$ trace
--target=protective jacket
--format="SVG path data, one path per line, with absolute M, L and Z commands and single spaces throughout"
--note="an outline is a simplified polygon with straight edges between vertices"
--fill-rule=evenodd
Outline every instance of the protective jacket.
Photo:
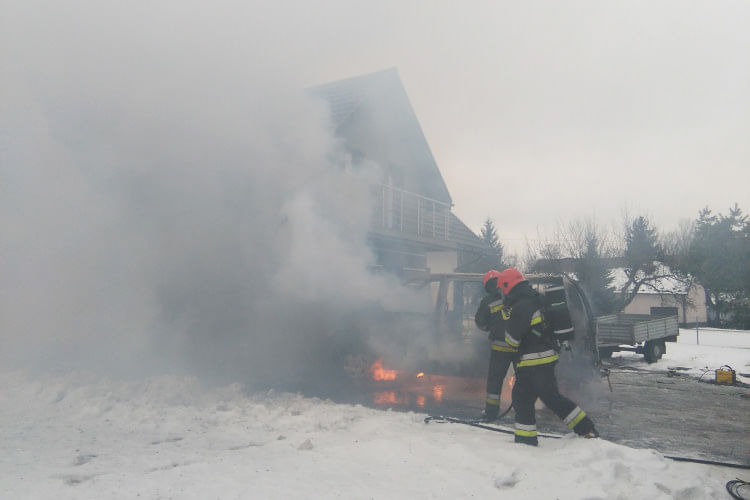
M 535 446 L 538 442 L 535 415 L 535 403 L 538 398 L 573 430 L 578 434 L 594 437 L 598 435 L 593 422 L 580 407 L 559 392 L 554 371 L 558 356 L 550 335 L 545 330 L 542 306 L 538 293 L 525 280 L 512 287 L 506 297 L 505 304 L 511 308 L 510 317 L 506 324 L 506 340 L 509 345 L 518 347 L 519 351 L 515 367 L 517 379 L 513 389 L 513 406 L 515 410 L 515 441 Z
M 478 328 L 483 331 L 489 332 L 489 339 L 492 343 L 492 349 L 497 351 L 506 352 L 517 352 L 517 346 L 509 345 L 506 340 L 506 322 L 510 317 L 507 309 L 503 303 L 503 294 L 499 291 L 486 295 L 481 301 L 475 316 L 475 322 Z
M 511 309 L 510 317 L 506 325 L 505 341 L 511 347 L 517 348 L 518 352 L 516 368 L 553 363 L 558 360 L 558 355 L 549 335 L 545 334 L 544 319 L 539 294 L 531 287 L 527 281 L 523 281 L 512 288 L 505 298 L 505 306 Z
M 505 339 L 505 325 L 509 317 L 508 310 L 503 306 L 503 294 L 498 290 L 485 296 L 481 302 L 475 316 L 476 325 L 481 330 L 489 332 L 489 339 L 491 343 L 491 348 L 486 387 L 486 398 L 484 416 L 488 421 L 498 418 L 503 382 L 509 367 L 516 355 L 517 349 L 508 345 Z

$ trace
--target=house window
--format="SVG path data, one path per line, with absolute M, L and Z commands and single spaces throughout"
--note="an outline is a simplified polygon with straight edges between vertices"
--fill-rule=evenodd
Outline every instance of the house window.
M 678 307 L 650 307 L 650 315 L 657 317 L 674 316 L 678 316 Z

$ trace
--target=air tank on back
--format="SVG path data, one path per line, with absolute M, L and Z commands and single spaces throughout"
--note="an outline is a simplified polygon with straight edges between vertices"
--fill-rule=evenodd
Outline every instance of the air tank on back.
M 588 298 L 578 282 L 567 277 L 558 275 L 546 276 L 537 275 L 530 281 L 535 282 L 540 294 L 550 294 L 544 298 L 551 304 L 558 304 L 551 312 L 555 317 L 554 327 L 558 334 L 560 340 L 567 340 L 572 350 L 560 352 L 560 359 L 556 369 L 561 389 L 570 391 L 572 396 L 578 393 L 590 393 L 584 388 L 592 383 L 598 385 L 601 377 L 596 349 L 596 340 L 595 319 Z

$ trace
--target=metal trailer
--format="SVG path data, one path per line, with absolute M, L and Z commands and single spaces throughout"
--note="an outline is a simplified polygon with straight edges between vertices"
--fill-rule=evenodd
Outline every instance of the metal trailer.
M 600 359 L 610 358 L 613 352 L 620 351 L 631 351 L 644 354 L 645 360 L 649 363 L 655 363 L 666 351 L 666 341 L 675 341 L 679 333 L 678 316 L 665 316 L 661 317 L 638 314 L 616 314 L 596 317 L 596 342 Z

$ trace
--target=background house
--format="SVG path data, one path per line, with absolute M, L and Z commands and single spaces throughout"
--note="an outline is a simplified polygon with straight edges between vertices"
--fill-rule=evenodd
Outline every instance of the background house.
M 407 277 L 421 274 L 463 271 L 482 271 L 471 266 L 489 253 L 486 244 L 452 213 L 452 199 L 396 70 L 387 70 L 333 82 L 312 88 L 310 92 L 328 102 L 336 132 L 343 140 L 356 165 L 376 165 L 380 173 L 379 182 L 372 186 L 372 217 L 369 234 L 369 242 L 376 256 L 378 266 L 390 272 Z
M 666 266 L 660 265 L 657 269 L 656 276 L 662 276 L 649 281 L 642 285 L 633 299 L 621 312 L 632 314 L 649 314 L 653 315 L 670 314 L 676 314 L 680 324 L 705 324 L 708 319 L 708 311 L 705 294 L 705 289 L 699 284 L 694 282 L 688 283 L 674 277 Z M 560 274 L 575 275 L 577 259 L 569 258 L 559 259 L 540 259 L 535 264 L 535 269 L 540 272 Z M 623 299 L 621 290 L 628 280 L 621 258 L 601 258 L 602 263 L 609 271 L 612 278 L 611 286 L 616 289 L 615 295 Z
M 679 324 L 705 324 L 707 320 L 707 308 L 704 288 L 696 283 L 687 284 L 669 276 L 657 279 L 653 284 L 644 284 L 630 303 L 622 311 L 629 314 L 650 314 L 654 315 L 669 314 L 677 314 Z M 627 280 L 624 270 L 620 268 L 611 269 L 615 285 L 619 290 Z

